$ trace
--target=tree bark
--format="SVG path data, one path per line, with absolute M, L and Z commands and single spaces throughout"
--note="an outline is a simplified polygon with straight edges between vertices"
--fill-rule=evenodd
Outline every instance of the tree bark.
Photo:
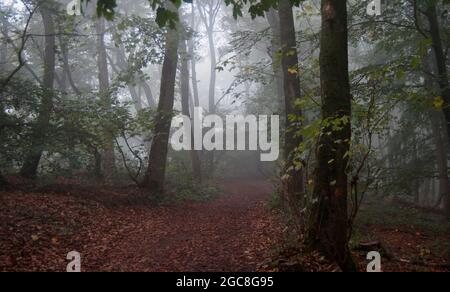
M 430 35 L 431 35 L 433 51 L 434 51 L 437 68 L 438 78 L 438 82 L 444 103 L 443 112 L 445 117 L 446 123 L 446 129 L 449 140 L 450 138 L 450 86 L 448 78 L 448 74 L 445 55 L 441 36 L 440 27 L 437 15 L 437 10 L 435 1 L 430 1 L 427 5 L 426 17 L 427 17 L 429 24 Z
M 99 18 L 96 22 L 97 44 L 97 55 L 98 53 L 97 62 L 98 68 L 99 90 L 100 98 L 105 112 L 111 111 L 111 106 L 109 77 L 109 73 L 106 48 L 104 36 L 105 36 L 105 18 Z M 114 135 L 110 126 L 106 122 L 103 126 L 104 130 L 103 136 L 104 135 L 102 159 L 102 174 L 107 182 L 112 182 L 116 173 L 115 158 Z
M 447 206 L 447 203 L 450 198 L 450 182 L 448 172 L 448 168 L 447 153 L 445 145 L 445 141 L 441 134 L 446 132 L 441 129 L 443 124 L 440 112 L 430 112 L 431 117 L 432 129 L 433 134 L 434 142 L 436 146 L 436 158 L 439 180 L 439 198 L 444 198 L 445 206 Z
M 327 257 L 334 261 L 345 271 L 356 271 L 356 267 L 353 261 L 348 247 L 349 233 L 348 207 L 347 203 L 348 189 L 348 179 L 347 175 L 349 146 L 351 139 L 351 99 L 348 63 L 348 46 L 347 13 L 346 1 L 338 0 L 322 0 L 321 6 L 322 22 L 320 61 L 320 68 L 322 103 L 322 114 L 324 121 L 330 121 L 348 118 L 348 122 L 340 123 L 341 130 L 328 126 L 321 135 L 317 152 L 318 166 L 316 172 L 313 197 L 318 201 L 313 206 L 308 236 L 310 243 L 324 252 Z
M 45 91 L 40 104 L 38 117 L 31 134 L 31 147 L 30 151 L 26 157 L 20 172 L 23 177 L 30 178 L 35 178 L 37 175 L 38 166 L 41 159 L 49 130 L 51 116 L 53 108 L 53 94 L 55 75 L 55 27 L 52 15 L 51 16 L 50 8 L 43 4 L 41 5 L 40 12 L 42 17 L 45 37 L 44 38 L 45 45 L 44 54 L 44 73 L 42 85 Z
M 165 54 L 162 71 L 160 93 L 160 98 L 154 127 L 152 144 L 149 159 L 149 164 L 146 176 L 142 185 L 152 192 L 160 193 L 164 191 L 165 176 L 170 130 L 173 113 L 174 99 L 175 83 L 178 59 L 178 46 L 179 38 L 177 30 L 169 28 L 166 34 L 166 39 Z M 177 11 L 171 4 L 169 4 L 172 8 L 172 10 Z
M 281 59 L 282 63 L 285 114 L 285 122 L 286 124 L 285 135 L 284 156 L 285 160 L 284 191 L 287 195 L 290 206 L 296 213 L 300 211 L 302 202 L 304 188 L 303 169 L 295 162 L 295 150 L 302 141 L 302 138 L 296 135 L 299 129 L 296 125 L 292 125 L 289 121 L 290 116 L 294 116 L 298 118 L 302 116 L 302 111 L 294 106 L 294 101 L 301 98 L 300 81 L 298 71 L 298 60 L 295 28 L 294 24 L 293 7 L 290 0 L 279 0 L 280 41 L 282 50 L 282 55 Z
M 270 26 L 272 35 L 271 41 L 270 56 L 272 60 L 272 68 L 276 85 L 277 98 L 279 102 L 279 113 L 284 112 L 284 107 L 283 102 L 285 94 L 284 93 L 284 86 L 282 66 L 279 62 L 279 59 L 276 57 L 278 52 L 281 50 L 280 27 L 280 21 L 279 16 L 273 8 L 272 8 L 266 13 L 266 17 Z
M 432 42 L 433 50 L 434 50 L 437 67 L 438 78 L 438 82 L 444 103 L 443 111 L 446 122 L 447 141 L 448 141 L 450 145 L 450 84 L 448 79 L 448 75 L 446 59 L 442 42 L 439 23 L 437 15 L 437 10 L 435 1 L 429 1 L 428 6 L 426 13 L 429 22 L 430 28 L 429 26 Z M 450 194 L 449 192 L 445 199 L 445 205 L 447 218 L 450 218 Z
M 429 113 L 432 129 L 432 133 L 436 149 L 435 150 L 439 185 L 438 202 L 436 207 L 439 208 L 443 198 L 444 200 L 444 205 L 447 211 L 446 213 L 449 218 L 450 216 L 450 182 L 448 172 L 448 149 L 446 143 L 449 143 L 447 131 L 447 126 L 444 114 L 440 111 L 430 110 Z M 425 71 L 435 73 L 437 66 L 433 66 L 433 63 L 436 64 L 435 53 L 430 53 L 423 58 L 422 65 Z M 424 74 L 424 89 L 432 93 L 436 88 L 437 84 L 429 74 Z
M 182 39 L 180 42 L 181 69 L 181 94 L 182 114 L 191 118 L 190 112 L 189 91 L 190 93 L 189 84 L 190 78 L 188 60 L 189 62 L 189 56 L 187 51 L 186 40 Z M 196 182 L 201 183 L 202 178 L 201 173 L 201 166 L 199 157 L 198 152 L 194 150 L 194 134 L 193 127 L 191 127 L 191 150 L 189 152 L 191 160 L 192 165 L 193 177 Z

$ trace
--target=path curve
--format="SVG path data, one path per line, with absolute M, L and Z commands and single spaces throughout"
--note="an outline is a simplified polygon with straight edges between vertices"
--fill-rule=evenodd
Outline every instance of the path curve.
M 106 260 L 101 263 L 96 263 L 90 269 L 105 271 L 165 271 L 218 272 L 222 271 L 233 272 L 256 271 L 261 263 L 268 255 L 273 245 L 276 227 L 271 213 L 267 207 L 267 200 L 273 190 L 271 184 L 263 181 L 227 181 L 220 184 L 226 194 L 212 201 L 200 203 L 191 203 L 178 207 L 172 207 L 161 212 L 149 212 L 141 218 L 141 222 L 135 226 L 134 230 L 127 230 L 126 235 L 118 239 L 107 252 Z

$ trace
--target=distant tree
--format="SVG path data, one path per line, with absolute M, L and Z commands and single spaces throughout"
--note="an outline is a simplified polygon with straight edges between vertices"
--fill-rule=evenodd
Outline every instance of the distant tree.
M 193 103 L 195 107 L 199 107 L 200 106 L 199 99 L 199 93 L 196 67 L 195 44 L 194 38 L 195 37 L 191 36 L 188 41 L 188 49 L 190 57 L 191 71 L 191 75 L 193 94 Z M 196 21 L 195 5 L 194 0 L 191 4 L 191 16 L 190 14 L 191 19 L 190 23 L 191 29 L 195 31 L 197 27 L 199 22 Z
M 188 53 L 186 42 L 186 39 L 189 38 L 186 32 L 183 32 L 182 36 L 180 39 L 180 47 L 181 69 L 180 73 L 181 85 L 181 94 L 182 114 L 186 116 L 191 117 L 189 101 L 190 89 L 189 59 L 192 58 Z M 193 128 L 192 126 L 191 133 L 191 151 L 189 151 L 192 167 L 193 177 L 196 182 L 201 182 L 202 178 L 201 168 L 201 164 L 198 152 L 194 149 Z
M 215 110 L 216 102 L 215 98 L 216 82 L 216 74 L 217 60 L 215 43 L 214 36 L 214 31 L 219 11 L 220 11 L 222 0 L 212 0 L 202 1 L 198 0 L 196 6 L 198 10 L 199 14 L 207 33 L 209 50 L 210 60 L 210 72 L 209 95 L 209 113 L 214 115 L 216 108 Z

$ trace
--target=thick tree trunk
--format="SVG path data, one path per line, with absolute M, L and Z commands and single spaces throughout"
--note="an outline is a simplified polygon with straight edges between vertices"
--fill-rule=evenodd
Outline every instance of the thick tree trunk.
M 165 176 L 170 130 L 173 113 L 175 83 L 178 58 L 178 45 L 179 39 L 178 32 L 174 29 L 169 29 L 166 34 L 166 39 L 165 54 L 162 71 L 160 92 L 160 96 L 154 130 L 152 144 L 150 152 L 149 163 L 147 174 L 142 185 L 147 188 L 152 192 L 161 192 L 164 190 Z
M 109 76 L 106 47 L 104 38 L 105 32 L 105 18 L 99 18 L 96 22 L 97 44 L 97 53 L 98 55 L 97 60 L 98 68 L 99 90 L 100 98 L 105 111 L 110 111 L 111 107 Z M 112 182 L 116 173 L 115 158 L 114 135 L 109 125 L 105 124 L 104 127 L 104 135 L 102 159 L 102 172 L 104 177 L 107 182 Z
M 430 110 L 429 113 L 432 129 L 433 138 L 435 145 L 436 161 L 438 173 L 439 188 L 438 195 L 438 202 L 435 207 L 439 209 L 444 199 L 445 207 L 450 210 L 449 202 L 450 200 L 450 182 L 448 172 L 448 157 L 447 159 L 448 149 L 446 143 L 449 143 L 447 131 L 447 123 L 446 125 L 444 114 L 441 112 Z M 422 65 L 425 71 L 435 73 L 437 67 L 432 64 L 436 64 L 435 59 L 435 54 L 431 53 L 423 58 Z M 430 92 L 433 92 L 437 85 L 435 81 L 429 74 L 424 74 L 424 89 Z M 446 212 L 448 216 L 450 216 L 450 212 Z
M 189 96 L 190 89 L 189 88 L 189 82 L 190 78 L 188 62 L 189 60 L 189 56 L 187 50 L 186 42 L 183 38 L 180 42 L 181 69 L 181 77 L 180 75 L 181 83 L 181 96 L 182 110 L 182 114 L 186 116 L 191 117 L 190 113 Z M 201 182 L 202 179 L 201 174 L 201 166 L 199 157 L 198 152 L 194 150 L 194 134 L 193 127 L 191 127 L 191 144 L 192 150 L 189 152 L 191 160 L 192 165 L 193 177 L 196 182 Z
M 304 185 L 303 170 L 295 162 L 295 150 L 302 141 L 302 138 L 296 135 L 299 129 L 297 126 L 292 126 L 288 119 L 291 116 L 301 117 L 302 111 L 294 107 L 294 101 L 301 98 L 300 81 L 298 71 L 298 60 L 296 40 L 296 35 L 294 23 L 293 8 L 290 0 L 279 0 L 280 39 L 282 51 L 282 67 L 284 88 L 285 120 L 286 125 L 285 134 L 284 156 L 286 162 L 284 180 L 284 191 L 287 195 L 290 206 L 296 213 L 300 211 L 303 197 Z
M 320 63 L 322 102 L 322 115 L 324 120 L 335 120 L 348 121 L 340 123 L 341 129 L 326 128 L 320 138 L 317 153 L 318 166 L 316 172 L 314 191 L 314 196 L 317 202 L 312 209 L 312 215 L 308 233 L 310 242 L 324 252 L 330 259 L 335 261 L 345 271 L 356 271 L 356 267 L 353 261 L 348 247 L 349 233 L 349 227 L 347 197 L 349 192 L 347 175 L 349 146 L 351 139 L 351 101 L 348 64 L 348 49 L 347 14 L 346 1 L 338 0 L 322 0 L 321 8 L 322 20 Z
M 430 25 L 430 32 L 437 65 L 438 81 L 444 103 L 443 111 L 446 122 L 447 140 L 450 145 L 450 84 L 448 79 L 448 75 L 446 59 L 443 46 L 437 14 L 436 2 L 430 1 L 426 14 Z M 449 219 L 450 217 L 450 193 L 445 197 L 445 202 L 446 214 Z
M 39 115 L 33 129 L 31 137 L 32 145 L 30 151 L 26 157 L 20 173 L 23 177 L 32 178 L 36 177 L 38 168 L 44 149 L 50 125 L 50 120 L 53 108 L 53 94 L 55 75 L 55 25 L 50 10 L 46 5 L 41 5 L 40 12 L 42 16 L 45 37 L 44 38 L 45 43 L 44 54 L 44 73 L 42 85 L 45 90 L 44 94 L 42 98 L 39 110 Z
M 443 110 L 446 122 L 446 130 L 449 139 L 450 137 L 450 86 L 448 78 L 448 74 L 445 55 L 441 36 L 439 23 L 437 15 L 437 10 L 435 1 L 429 1 L 429 4 L 427 4 L 427 8 L 426 15 L 428 19 L 429 24 L 429 28 L 432 41 L 432 45 L 435 56 L 437 68 L 438 78 L 438 82 L 443 100 L 444 100 L 444 105 Z

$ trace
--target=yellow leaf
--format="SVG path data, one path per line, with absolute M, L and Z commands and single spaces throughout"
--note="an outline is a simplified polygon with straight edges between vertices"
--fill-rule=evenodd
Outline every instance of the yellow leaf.
M 31 238 L 34 242 L 35 241 L 39 240 L 39 236 L 35 235 L 32 235 Z
M 289 68 L 288 71 L 290 74 L 298 74 L 298 68 L 292 67 L 294 68 Z
M 433 106 L 438 110 L 442 110 L 444 103 L 443 97 L 439 96 L 435 98 L 433 102 Z

